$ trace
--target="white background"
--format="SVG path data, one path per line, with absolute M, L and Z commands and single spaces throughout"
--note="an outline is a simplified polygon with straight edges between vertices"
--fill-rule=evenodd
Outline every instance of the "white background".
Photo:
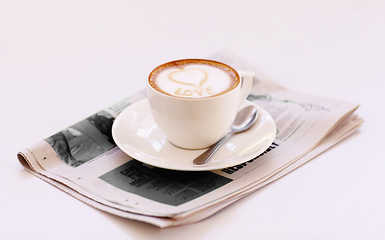
M 367 0 L 287 1 L 227 0 L 168 0 L 156 1 L 122 0 L 105 1 L 1 0 L 0 5 L 0 24 L 1 134 L 1 187 L 0 210 L 1 239 L 78 239 L 333 239 L 385 239 L 385 156 L 384 152 L 385 28 L 385 1 Z M 200 223 L 167 229 L 159 229 L 150 225 L 113 216 L 92 208 L 26 172 L 15 158 L 17 152 L 50 135 L 143 88 L 149 71 L 163 62 L 181 58 L 207 57 L 226 48 L 255 66 L 261 73 L 291 89 L 361 104 L 358 112 L 366 121 L 357 133 L 297 170 Z

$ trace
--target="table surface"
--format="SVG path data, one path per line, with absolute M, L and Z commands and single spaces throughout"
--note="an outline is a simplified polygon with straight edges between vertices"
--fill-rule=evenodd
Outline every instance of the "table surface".
M 217 0 L 171 1 L 97 1 L 93 0 L 73 1 L 16 0 L 0 2 L 0 78 L 2 83 L 1 100 L 3 134 L 1 140 L 2 179 L 0 183 L 2 194 L 0 199 L 2 239 L 38 239 L 102 239 L 252 239 L 385 239 L 385 159 L 382 146 L 385 129 L 381 124 L 384 118 L 385 60 L 385 1 L 366 0 L 302 1 Z M 295 171 L 199 223 L 166 229 L 160 229 L 147 224 L 113 216 L 90 207 L 26 172 L 16 159 L 16 152 L 143 88 L 148 74 L 152 68 L 166 61 L 183 58 L 203 58 L 224 50 L 229 51 L 252 64 L 264 75 L 294 90 L 361 104 L 358 112 L 366 121 L 359 131 L 326 152 Z

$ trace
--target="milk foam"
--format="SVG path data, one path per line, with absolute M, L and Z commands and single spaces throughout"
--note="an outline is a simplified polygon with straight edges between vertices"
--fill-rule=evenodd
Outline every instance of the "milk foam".
M 191 64 L 179 68 L 177 67 L 166 68 L 159 72 L 153 81 L 154 85 L 161 91 L 173 96 L 189 98 L 203 98 L 217 95 L 227 91 L 235 85 L 234 77 L 228 72 L 215 66 L 196 63 Z

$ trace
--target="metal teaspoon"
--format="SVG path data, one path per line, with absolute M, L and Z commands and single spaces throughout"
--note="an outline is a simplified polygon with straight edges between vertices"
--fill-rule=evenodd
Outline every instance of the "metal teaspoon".
M 255 122 L 257 118 L 258 114 L 257 108 L 254 106 L 248 106 L 244 108 L 237 114 L 235 119 L 231 127 L 231 128 L 230 132 L 225 135 L 225 136 L 196 158 L 193 161 L 194 165 L 201 165 L 206 163 L 214 154 L 217 150 L 228 138 L 234 134 L 242 132 L 250 128 Z

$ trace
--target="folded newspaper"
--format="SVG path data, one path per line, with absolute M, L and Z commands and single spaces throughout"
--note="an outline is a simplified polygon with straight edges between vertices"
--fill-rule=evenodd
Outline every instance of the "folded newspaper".
M 98 112 L 18 153 L 18 159 L 27 171 L 53 185 L 83 202 L 103 211 L 126 218 L 146 222 L 162 228 L 201 221 L 229 205 L 292 171 L 356 131 L 363 122 L 354 112 L 359 106 L 355 104 L 294 92 L 256 74 L 253 90 L 248 99 L 266 110 L 273 118 L 277 127 L 276 139 L 266 151 L 252 159 L 244 159 L 244 163 L 223 169 L 212 171 L 176 171 L 149 166 L 123 153 L 116 145 L 112 137 L 111 130 L 114 119 L 128 106 L 147 97 L 144 91 L 136 93 L 114 105 Z M 223 54 L 211 57 L 240 69 L 254 70 L 253 68 L 235 57 Z

